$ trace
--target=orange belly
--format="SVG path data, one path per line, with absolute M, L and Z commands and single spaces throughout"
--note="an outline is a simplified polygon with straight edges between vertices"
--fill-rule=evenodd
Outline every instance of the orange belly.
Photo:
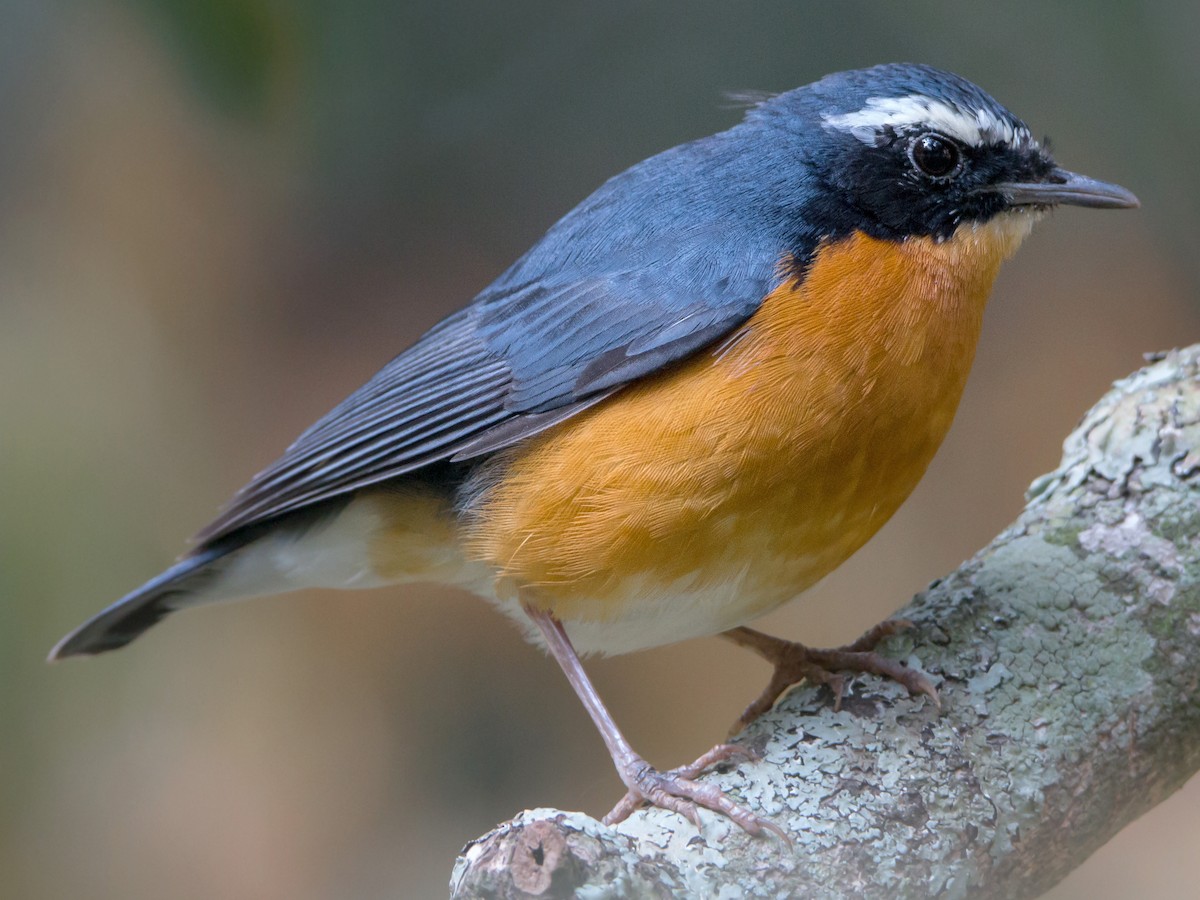
M 494 463 L 500 473 L 469 509 L 463 536 L 468 556 L 493 567 L 503 604 L 515 611 L 517 599 L 547 608 L 564 622 L 581 651 L 621 652 L 731 628 L 785 602 L 835 568 L 875 533 L 915 487 L 949 428 L 972 361 L 985 305 L 998 266 L 1028 231 L 1030 216 L 961 228 L 949 241 L 883 241 L 860 235 L 821 250 L 804 278 L 777 288 L 750 321 L 727 341 L 651 378 L 512 450 Z

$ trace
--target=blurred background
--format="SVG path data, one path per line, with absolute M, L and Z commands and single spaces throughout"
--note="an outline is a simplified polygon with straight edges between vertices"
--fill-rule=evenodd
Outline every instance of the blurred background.
M 998 280 L 972 382 L 949 440 L 913 499 L 862 553 L 802 600 L 763 621 L 763 628 L 820 645 L 849 641 L 984 544 L 1019 511 L 1028 482 L 1057 464 L 1061 440 L 1110 382 L 1139 366 L 1142 353 L 1200 340 L 1200 166 L 1200 4 L 1022 0 L 993 9 L 952 3 L 606 4 L 293 0 L 134 0 L 82 3 L 6 0 L 0 3 L 0 813 L 0 894 L 19 898 L 368 898 L 441 896 L 459 847 L 523 807 L 551 805 L 602 814 L 621 792 L 601 742 L 558 671 L 480 600 L 436 589 L 291 596 L 177 616 L 123 653 L 48 669 L 42 657 L 67 629 L 166 566 L 224 499 L 310 423 L 447 312 L 463 304 L 602 180 L 652 153 L 735 122 L 725 90 L 785 90 L 831 71 L 894 60 L 928 61 L 975 79 L 1054 142 L 1065 166 L 1131 187 L 1144 203 L 1134 214 L 1063 210 L 1043 225 Z M 589 665 L 616 718 L 650 761 L 674 766 L 708 748 L 765 682 L 766 665 L 712 638 Z M 1192 896 L 1200 873 L 1200 784 L 1195 782 L 1120 835 L 1054 892 L 1053 897 Z

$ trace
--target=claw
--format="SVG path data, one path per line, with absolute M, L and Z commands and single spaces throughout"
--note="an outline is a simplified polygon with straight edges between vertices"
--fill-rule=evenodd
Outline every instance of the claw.
M 910 694 L 925 694 L 940 710 L 940 698 L 932 682 L 921 672 L 874 652 L 874 648 L 884 639 L 912 627 L 912 622 L 902 619 L 892 619 L 878 624 L 852 643 L 832 650 L 812 649 L 801 644 L 780 639 L 746 628 L 738 628 L 725 632 L 723 636 L 756 652 L 775 666 L 770 682 L 761 695 L 748 706 L 729 731 L 731 735 L 737 734 L 773 706 L 786 690 L 802 680 L 828 685 L 834 694 L 834 710 L 840 709 L 846 682 L 841 672 L 864 672 L 892 679 L 907 688 Z
M 755 760 L 758 755 L 751 749 L 740 745 L 722 744 L 716 746 L 691 763 L 662 773 L 639 759 L 620 773 L 628 786 L 628 792 L 601 821 L 611 826 L 622 821 L 643 804 L 649 804 L 678 813 L 693 823 L 699 832 L 703 830 L 698 810 L 702 807 L 724 815 L 748 833 L 756 836 L 769 832 L 784 841 L 790 848 L 793 844 L 782 828 L 739 804 L 714 786 L 693 780 L 704 770 L 716 764 L 732 759 Z

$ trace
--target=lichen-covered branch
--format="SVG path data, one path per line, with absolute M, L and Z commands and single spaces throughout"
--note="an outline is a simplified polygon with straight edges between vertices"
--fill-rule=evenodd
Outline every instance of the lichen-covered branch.
M 1035 482 L 1020 518 L 958 571 L 920 595 L 901 613 L 916 626 L 884 647 L 937 679 L 942 708 L 877 679 L 862 679 L 836 712 L 825 693 L 801 687 L 742 735 L 763 758 L 706 776 L 782 826 L 795 844 L 748 836 L 715 815 L 703 813 L 703 834 L 678 815 L 647 809 L 611 829 L 580 813 L 529 810 L 466 847 L 456 866 L 451 887 L 456 897 L 948 897 L 1034 897 L 1053 885 L 1127 823 L 1174 792 L 1200 764 L 1200 345 L 1167 355 L 1113 387 L 1067 440 L 1061 468 Z

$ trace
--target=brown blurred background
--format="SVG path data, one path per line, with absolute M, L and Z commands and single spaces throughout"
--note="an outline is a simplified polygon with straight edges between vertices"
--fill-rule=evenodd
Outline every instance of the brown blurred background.
M 763 621 L 766 628 L 816 644 L 848 641 L 982 545 L 1018 512 L 1027 483 L 1057 463 L 1061 439 L 1110 382 L 1140 365 L 1141 353 L 1200 340 L 1200 165 L 1200 4 L 1018 1 L 993 10 L 953 3 L 608 4 L 293 0 L 132 0 L 82 4 L 4 0 L 0 15 L 0 895 L 18 898 L 368 898 L 441 896 L 458 847 L 524 806 L 552 805 L 602 814 L 621 792 L 601 743 L 558 671 L 480 600 L 436 590 L 300 595 L 180 615 L 123 653 L 48 669 L 42 657 L 64 631 L 168 564 L 223 500 L 307 425 L 444 314 L 465 302 L 602 179 L 656 151 L 735 122 L 723 90 L 791 88 L 830 71 L 896 59 L 932 62 L 974 78 L 1054 141 L 1064 165 L 1135 189 L 1145 205 L 1135 214 L 1064 210 L 1045 223 L 999 279 L 972 381 L 952 436 L 914 497 L 872 544 L 803 600 Z M 590 665 L 601 690 L 636 746 L 657 764 L 676 765 L 709 747 L 764 682 L 765 665 L 711 638 Z M 1127 830 L 1054 892 L 1053 897 L 1193 896 L 1200 873 L 1200 784 L 1196 782 Z

